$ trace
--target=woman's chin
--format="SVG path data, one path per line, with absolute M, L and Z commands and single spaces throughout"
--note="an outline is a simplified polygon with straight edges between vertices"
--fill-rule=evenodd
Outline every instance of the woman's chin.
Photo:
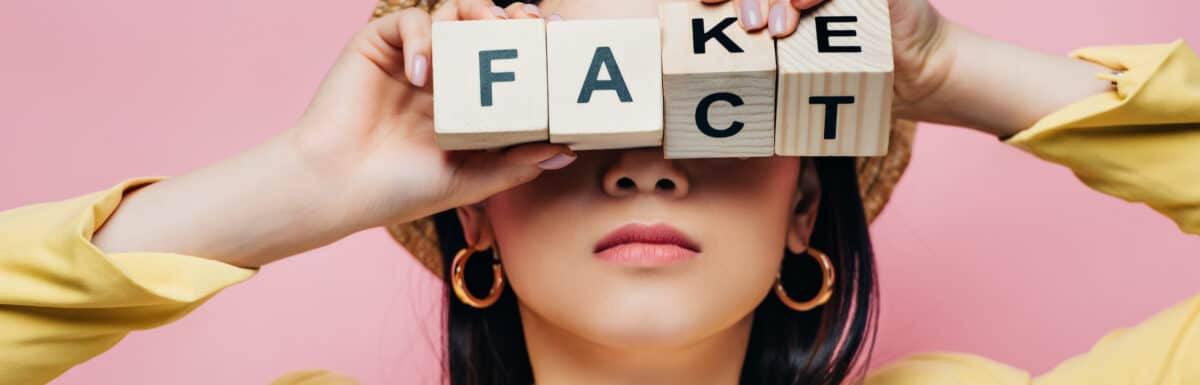
M 715 314 L 709 314 L 702 309 L 690 308 L 677 301 L 647 301 L 638 303 L 611 304 L 602 311 L 589 314 L 582 319 L 562 320 L 576 326 L 573 331 L 598 344 L 615 348 L 650 350 L 661 348 L 671 348 L 691 345 L 715 332 L 727 329 L 730 325 L 722 319 L 714 318 Z
M 706 328 L 691 322 L 663 314 L 621 320 L 606 320 L 590 327 L 588 339 L 598 344 L 614 348 L 623 349 L 650 350 L 672 348 L 690 345 L 701 339 Z

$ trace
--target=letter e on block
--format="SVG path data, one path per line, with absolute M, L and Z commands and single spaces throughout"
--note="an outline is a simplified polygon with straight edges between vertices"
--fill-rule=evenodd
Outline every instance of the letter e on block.
M 433 28 L 433 48 L 434 128 L 439 148 L 451 150 L 480 149 L 501 147 L 527 142 L 548 140 L 548 118 L 546 70 L 545 25 L 539 18 L 522 20 L 458 21 L 435 22 Z
M 551 142 L 567 144 L 576 150 L 654 147 L 662 145 L 663 110 L 659 23 L 657 19 L 595 19 L 551 22 L 547 24 L 547 49 L 549 73 L 549 129 Z
M 662 52 L 665 116 L 664 151 L 666 158 L 740 157 L 769 156 L 774 155 L 776 64 L 774 39 L 764 30 L 749 34 L 738 24 L 734 5 L 731 1 L 718 5 L 706 5 L 696 1 L 663 3 L 659 12 L 663 38 Z
M 775 142 L 775 154 L 791 156 L 876 156 L 886 154 L 892 120 L 891 107 L 893 96 L 893 60 L 888 0 L 837 0 L 828 1 L 804 14 L 795 33 L 777 41 L 779 79 L 778 83 Z

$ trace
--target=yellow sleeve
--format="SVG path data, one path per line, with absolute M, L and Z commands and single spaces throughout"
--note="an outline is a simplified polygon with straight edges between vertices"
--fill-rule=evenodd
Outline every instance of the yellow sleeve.
M 223 288 L 250 278 L 256 271 L 193 256 L 156 252 L 104 253 L 91 242 L 92 235 L 116 209 L 127 190 L 158 181 L 163 177 L 140 177 L 126 180 L 106 190 L 62 201 L 20 207 L 0 213 L 0 384 L 44 384 L 72 367 L 106 351 L 132 330 L 153 328 L 182 317 Z
M 1087 185 L 1097 190 L 1131 202 L 1142 202 L 1175 221 L 1184 232 L 1200 234 L 1200 59 L 1182 40 L 1170 44 L 1089 48 L 1073 52 L 1072 56 L 1104 65 L 1122 74 L 1105 73 L 1098 76 L 1116 83 L 1113 91 L 1088 98 L 1046 116 L 1034 126 L 1010 137 L 1005 141 L 1041 158 L 1067 166 Z
M 270 385 L 359 385 L 361 384 L 352 378 L 331 371 L 315 369 L 306 370 L 289 373 L 273 381 Z
M 975 355 L 956 353 L 937 352 L 909 356 L 881 367 L 869 374 L 864 381 L 864 385 L 1029 385 L 1030 377 L 1028 373 Z
M 1200 385 L 1200 296 L 1196 296 L 1154 316 L 1134 327 L 1111 332 L 1100 340 L 1088 353 L 1069 359 L 1050 372 L 1031 379 L 1027 372 L 974 355 L 955 353 L 933 353 L 914 355 L 881 367 L 866 377 L 865 385 L 1123 385 Z
M 1041 119 L 1036 125 L 1004 140 L 1041 158 L 1067 166 L 1089 187 L 1131 202 L 1142 202 L 1175 221 L 1183 231 L 1200 235 L 1200 59 L 1183 41 L 1170 44 L 1089 48 L 1071 53 L 1074 57 L 1102 64 L 1121 74 L 1099 74 L 1101 78 L 1113 81 L 1115 90 L 1077 102 Z M 866 385 L 1200 385 L 1200 295 L 1156 315 L 1133 328 L 1115 331 L 1102 338 L 1090 352 L 1068 360 L 1046 374 L 1033 378 L 1026 372 L 977 356 L 955 353 L 932 353 L 911 356 L 876 369 L 866 379 Z
M 1069 359 L 1051 371 L 1035 379 L 1034 385 L 1185 385 L 1200 384 L 1200 295 L 1166 310 L 1132 328 L 1114 331 L 1102 338 L 1088 353 Z

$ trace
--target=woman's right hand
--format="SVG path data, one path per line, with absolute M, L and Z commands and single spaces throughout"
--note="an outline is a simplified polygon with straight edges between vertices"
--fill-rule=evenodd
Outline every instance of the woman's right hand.
M 542 143 L 522 145 L 499 151 L 445 152 L 438 148 L 434 139 L 431 76 L 431 28 L 433 20 L 488 20 L 502 18 L 538 18 L 541 14 L 535 6 L 518 3 L 503 11 L 488 0 L 455 0 L 446 2 L 432 15 L 415 7 L 402 10 L 373 21 L 353 37 L 322 83 L 309 107 L 296 126 L 283 133 L 307 162 L 328 183 L 340 184 L 342 200 L 338 201 L 347 218 L 353 218 L 361 229 L 412 220 L 443 210 L 477 202 L 493 194 L 532 180 L 544 170 L 564 167 L 574 159 L 574 154 L 566 146 Z
M 169 252 L 203 257 L 245 267 L 255 267 L 328 244 L 363 229 L 413 220 L 446 209 L 475 203 L 493 194 L 531 180 L 545 169 L 562 168 L 574 160 L 574 153 L 562 145 L 541 143 L 516 146 L 505 150 L 444 152 L 435 144 L 430 81 L 431 21 L 539 17 L 537 9 L 518 4 L 506 10 L 496 9 L 490 0 L 447 0 L 433 16 L 419 9 L 404 10 L 374 21 L 353 37 L 318 89 L 310 105 L 294 127 L 249 150 L 201 169 L 125 192 L 119 206 L 93 236 L 94 245 L 106 252 Z

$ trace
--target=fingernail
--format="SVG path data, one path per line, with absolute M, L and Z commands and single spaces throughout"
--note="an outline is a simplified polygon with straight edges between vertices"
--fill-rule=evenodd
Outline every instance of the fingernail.
M 748 29 L 760 28 L 763 21 L 759 5 L 759 0 L 743 0 L 742 5 L 741 21 L 742 21 L 743 28 Z
M 490 9 L 491 13 L 499 18 L 503 18 L 501 19 L 507 18 L 507 14 L 503 9 L 498 6 L 492 6 Z
M 544 170 L 557 170 L 565 167 L 574 161 L 577 157 L 575 154 L 559 153 L 553 157 L 538 163 L 538 167 Z
M 768 30 L 771 35 L 781 35 L 786 31 L 787 15 L 786 8 L 788 5 L 783 2 L 778 2 L 772 6 L 769 12 L 768 19 Z
M 564 19 L 559 14 L 555 13 L 547 17 L 547 20 L 552 21 L 560 21 Z
M 424 87 L 427 81 L 428 67 L 428 59 L 423 55 L 417 55 L 413 58 L 410 82 L 417 87 Z
M 535 5 L 527 3 L 523 5 L 525 12 L 526 12 L 530 14 L 535 15 L 540 17 L 541 15 L 540 9 Z

